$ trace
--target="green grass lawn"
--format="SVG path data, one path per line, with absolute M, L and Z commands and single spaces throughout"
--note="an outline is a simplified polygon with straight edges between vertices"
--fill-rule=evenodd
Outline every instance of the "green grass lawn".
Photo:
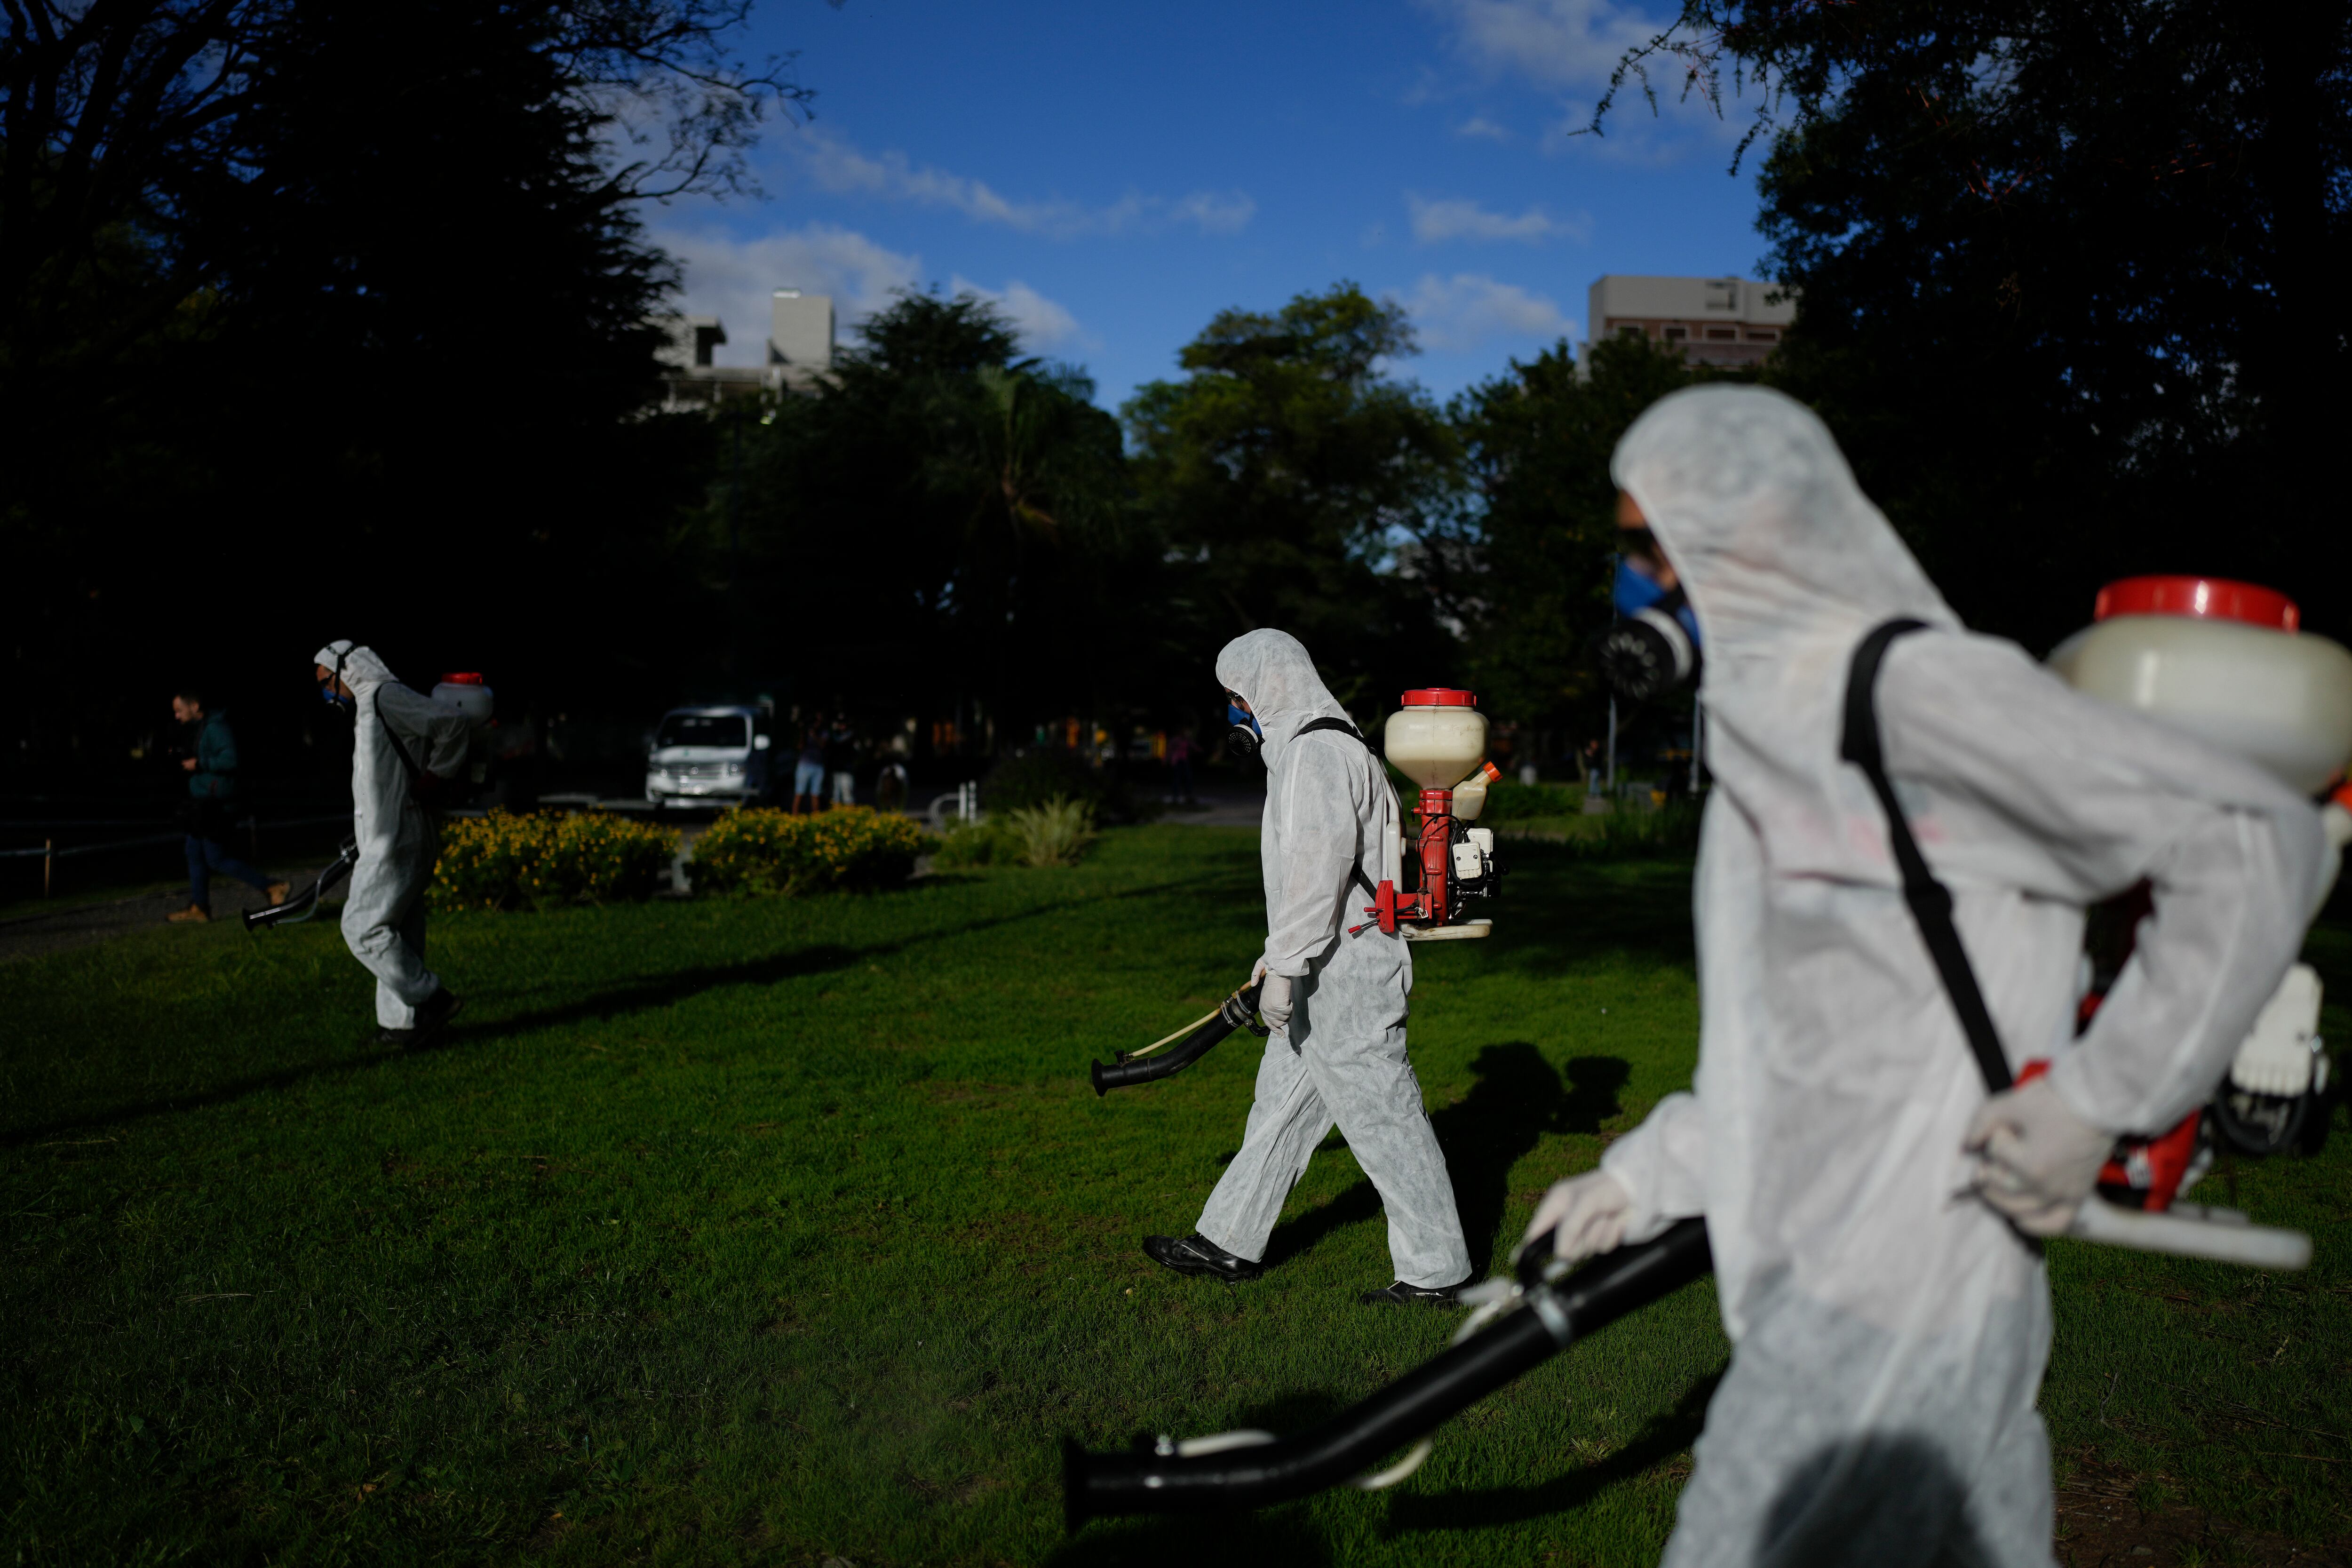
M 895 1563 L 1200 1562 L 1197 1535 L 1141 1521 L 1062 1533 L 1056 1443 L 1311 1421 L 1440 1350 L 1454 1317 L 1363 1310 L 1353 1292 L 1390 1279 L 1371 1191 L 1335 1139 L 1292 1198 L 1262 1281 L 1236 1289 L 1165 1275 L 1137 1250 L 1146 1230 L 1187 1230 L 1241 1131 L 1255 1045 L 1234 1040 L 1178 1080 L 1096 1099 L 1085 1064 L 1163 1035 L 1244 978 L 1263 931 L 1253 831 L 1171 826 L 1116 832 L 1076 870 L 992 869 L 875 897 L 644 906 L 437 921 L 433 956 L 469 1007 L 445 1047 L 405 1056 L 373 1047 L 370 986 L 327 921 L 252 938 L 232 925 L 153 932 L 0 969 L 1 1526 L 14 1562 L 651 1561 Z M 2342 1138 L 2322 1157 L 2237 1173 L 2242 1204 L 2318 1236 L 2318 1266 L 2295 1279 L 2058 1248 L 2060 1336 L 2046 1402 L 2063 1464 L 2105 1466 L 2225 1522 L 2321 1542 L 2343 1538 L 2352 1307 Z M 1696 1025 L 1685 863 L 1606 861 L 1517 845 L 1494 940 L 1420 950 L 1412 1046 L 1482 1267 L 1551 1180 L 1579 1169 L 1690 1072 Z M 1447 1427 L 1421 1475 L 1391 1493 L 1331 1495 L 1261 1514 L 1213 1548 L 1223 1562 L 1639 1563 L 1655 1558 L 1725 1346 L 1704 1284 L 1574 1349 Z M 2352 934 L 2329 929 L 2314 944 L 2337 997 L 2352 998 Z

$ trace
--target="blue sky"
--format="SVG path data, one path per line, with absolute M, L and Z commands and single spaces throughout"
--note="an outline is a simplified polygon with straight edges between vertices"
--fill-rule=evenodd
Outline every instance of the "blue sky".
M 1654 30 L 1651 15 L 1605 0 L 1384 0 L 1363 4 L 949 5 L 929 0 L 770 0 L 755 15 L 752 52 L 798 50 L 797 77 L 818 92 L 813 122 L 772 124 L 753 161 L 763 195 L 649 207 L 650 230 L 685 266 L 684 308 L 721 316 L 732 338 L 719 363 L 758 363 L 771 289 L 790 285 L 833 294 L 845 331 L 903 285 L 969 288 L 996 299 L 1020 322 L 1029 352 L 1085 365 L 1113 409 L 1142 381 L 1176 374 L 1175 353 L 1222 308 L 1267 309 L 1347 278 L 1409 307 L 1424 352 L 1398 368 L 1442 396 L 1582 331 L 1587 287 L 1604 272 L 1759 275 L 1754 160 L 1726 173 L 1747 109 L 1727 105 L 1728 123 L 1694 105 L 1622 103 L 1604 138 L 1575 135 L 1622 48 Z

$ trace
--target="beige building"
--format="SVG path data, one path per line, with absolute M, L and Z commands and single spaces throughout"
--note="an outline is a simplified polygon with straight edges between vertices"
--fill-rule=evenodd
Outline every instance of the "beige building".
M 669 340 L 656 354 L 663 366 L 663 411 L 714 406 L 721 401 L 772 393 L 812 394 L 833 363 L 835 321 L 831 298 L 794 289 L 779 289 L 772 296 L 770 330 L 763 363 L 756 366 L 723 366 L 713 363 L 713 349 L 730 341 L 719 317 L 674 315 L 656 319 Z
M 1686 363 L 1735 368 L 1759 365 L 1775 348 L 1795 317 L 1795 300 L 1774 285 L 1747 279 L 1608 275 L 1592 284 L 1588 294 L 1588 338 L 1579 356 L 1588 355 L 1593 342 L 1619 336 L 1636 336 L 1659 344 L 1679 344 Z

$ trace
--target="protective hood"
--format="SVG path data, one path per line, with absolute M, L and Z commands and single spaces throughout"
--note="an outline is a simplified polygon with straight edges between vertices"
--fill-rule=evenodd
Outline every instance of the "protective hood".
M 1633 425 L 1612 456 L 1612 477 L 1641 507 L 1697 615 L 1707 652 L 1700 690 L 1708 719 L 1708 766 L 1764 834 L 1777 866 L 1879 881 L 1887 870 L 1876 808 L 1859 775 L 1841 763 L 1839 742 L 1846 667 L 1854 646 L 1874 625 L 1902 616 L 1957 632 L 1962 626 L 1877 509 L 1862 493 L 1825 426 L 1805 406 L 1777 392 L 1753 387 L 1696 387 L 1663 399 Z
M 1226 645 L 1216 658 L 1215 670 L 1221 683 L 1248 701 L 1265 737 L 1265 757 L 1269 769 L 1276 764 L 1285 746 L 1307 721 L 1330 716 L 1352 723 L 1345 709 L 1328 693 L 1305 647 L 1293 636 L 1276 629 L 1264 628 L 1247 633 Z
M 320 649 L 314 656 L 314 664 L 339 673 L 356 699 L 377 685 L 396 682 L 396 677 L 372 649 L 347 639 L 339 639 Z

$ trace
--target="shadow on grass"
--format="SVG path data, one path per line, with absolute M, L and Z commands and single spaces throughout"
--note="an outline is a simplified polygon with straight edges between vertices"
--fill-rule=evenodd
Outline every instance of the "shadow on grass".
M 1161 883 L 1091 899 L 1068 899 L 896 941 L 854 948 L 825 944 L 730 964 L 699 966 L 633 980 L 583 995 L 578 1001 L 470 1025 L 462 1022 L 438 1041 L 406 1049 L 379 1047 L 236 1079 L 214 1087 L 54 1120 L 0 1133 L 0 1148 L 12 1148 L 62 1134 L 168 1112 L 209 1107 L 313 1080 L 328 1079 L 400 1058 L 467 1050 L 522 1034 L 668 1007 L 715 989 L 740 985 L 767 985 L 835 972 L 958 937 L 1128 899 L 1161 898 L 1182 884 Z
M 1477 1529 L 1543 1518 L 1581 1506 L 1612 1486 L 1631 1480 L 1690 1448 L 1702 1430 L 1706 1407 L 1723 1374 L 1719 1371 L 1693 1385 L 1671 1411 L 1653 1419 L 1630 1443 L 1602 1461 L 1536 1486 L 1434 1495 L 1399 1494 L 1392 1498 L 1382 1532 L 1391 1537 L 1422 1531 Z
M 1471 1064 L 1475 1081 L 1467 1095 L 1431 1115 L 1454 1184 L 1458 1213 L 1472 1249 L 1473 1279 L 1488 1271 L 1492 1258 L 1479 1256 L 1496 1233 L 1507 1202 L 1509 1170 L 1547 1132 L 1591 1133 L 1619 1112 L 1618 1095 L 1630 1075 L 1630 1065 L 1616 1057 L 1579 1057 L 1567 1063 L 1567 1083 L 1531 1043 L 1517 1041 L 1484 1047 Z M 1330 1233 L 1381 1214 L 1380 1197 L 1367 1178 L 1353 1184 L 1328 1203 L 1276 1227 L 1265 1258 L 1270 1268 L 1303 1253 Z

